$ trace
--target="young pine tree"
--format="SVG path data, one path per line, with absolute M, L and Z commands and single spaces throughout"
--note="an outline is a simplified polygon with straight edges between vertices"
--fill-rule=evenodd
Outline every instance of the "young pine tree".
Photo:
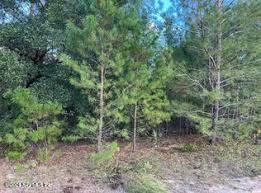
M 88 131 L 89 127 L 97 136 L 97 150 L 101 152 L 102 146 L 103 136 L 105 133 L 105 128 L 109 128 L 115 109 L 115 91 L 119 88 L 116 88 L 115 83 L 123 69 L 124 62 L 123 53 L 123 48 L 126 44 L 126 36 L 131 35 L 131 30 L 135 28 L 135 16 L 130 13 L 128 7 L 122 6 L 113 0 L 103 1 L 98 1 L 98 0 L 91 3 L 91 9 L 83 20 L 78 24 L 70 22 L 67 26 L 67 47 L 70 52 L 70 56 L 62 56 L 64 63 L 70 66 L 74 71 L 78 73 L 78 77 L 71 80 L 71 83 L 83 91 L 87 95 L 89 107 L 86 114 L 82 119 Z M 128 29 L 127 34 L 126 34 L 124 29 Z M 123 25 L 127 28 L 122 28 Z
M 18 159 L 22 158 L 26 153 L 27 150 L 33 145 L 37 146 L 38 150 L 40 150 L 43 148 L 46 154 L 45 157 L 47 156 L 49 148 L 56 142 L 62 131 L 62 121 L 59 120 L 58 117 L 62 112 L 62 108 L 59 104 L 51 102 L 45 103 L 40 103 L 39 101 L 32 93 L 29 89 L 18 88 L 13 91 L 8 92 L 4 95 L 11 100 L 12 107 L 12 111 L 14 111 L 16 115 L 14 119 L 10 119 L 7 124 L 8 131 L 3 138 L 3 142 L 7 145 L 8 149 L 7 155 L 9 158 Z
M 212 136 L 211 141 L 214 140 L 216 135 L 221 135 L 234 138 L 238 135 L 244 136 L 247 133 L 251 133 L 257 125 L 256 121 L 259 114 L 260 108 L 258 102 L 260 98 L 258 93 L 260 89 L 257 83 L 260 78 L 260 72 L 258 69 L 258 55 L 260 55 L 260 49 L 258 49 L 259 36 L 257 35 L 260 28 L 258 24 L 258 1 L 233 1 L 187 0 L 182 3 L 187 3 L 184 9 L 188 14 L 185 16 L 187 24 L 186 38 L 179 47 L 174 49 L 177 55 L 178 51 L 184 55 L 177 65 L 176 77 L 177 81 L 173 89 L 174 90 L 182 89 L 184 91 L 177 94 L 174 98 L 173 102 L 176 113 L 180 115 L 185 116 L 199 123 L 201 127 L 202 131 Z
M 170 115 L 168 109 L 169 105 L 165 91 L 166 83 L 171 74 L 170 62 L 166 59 L 168 55 L 166 51 L 159 51 L 158 44 L 158 34 L 155 30 L 148 27 L 149 23 L 141 19 L 136 12 L 137 21 L 135 30 L 132 31 L 132 35 L 128 40 L 128 47 L 126 48 L 124 53 L 125 61 L 123 76 L 119 78 L 118 83 L 119 92 L 118 102 L 123 108 L 121 114 L 125 114 L 128 124 L 132 129 L 132 137 L 133 151 L 136 151 L 136 138 L 139 133 L 143 134 L 151 132 L 161 123 L 165 120 L 169 119 Z

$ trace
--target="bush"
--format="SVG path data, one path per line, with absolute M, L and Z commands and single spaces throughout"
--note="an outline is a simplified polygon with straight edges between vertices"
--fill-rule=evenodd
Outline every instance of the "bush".
M 146 174 L 139 174 L 132 176 L 132 177 L 127 184 L 127 192 L 130 193 L 167 193 L 167 190 L 164 184 L 157 179 L 152 175 Z

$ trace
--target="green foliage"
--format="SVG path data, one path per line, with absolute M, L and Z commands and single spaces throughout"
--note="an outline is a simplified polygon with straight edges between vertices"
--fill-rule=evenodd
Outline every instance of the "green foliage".
M 69 101 L 72 100 L 72 95 L 71 91 L 72 89 L 69 84 L 69 82 L 65 80 L 68 73 L 66 70 L 60 69 L 56 70 L 59 72 L 48 72 L 54 69 L 51 69 L 50 67 L 49 71 L 44 72 L 42 72 L 47 74 L 48 78 L 42 78 L 38 81 L 33 84 L 32 83 L 31 89 L 35 96 L 43 103 L 48 103 L 48 101 L 55 101 L 60 104 L 61 104 L 65 107 L 67 107 L 73 102 Z M 65 74 L 60 77 L 61 76 L 59 75 L 63 73 Z
M 11 160 L 18 160 L 23 159 L 26 153 L 21 152 L 17 151 L 10 151 L 5 155 Z
M 8 145 L 8 149 L 11 151 L 24 152 L 29 148 L 31 144 L 35 144 L 39 147 L 43 146 L 46 148 L 55 143 L 57 139 L 61 134 L 62 122 L 58 120 L 57 116 L 62 112 L 60 106 L 56 103 L 52 103 L 50 102 L 46 104 L 39 103 L 37 98 L 31 93 L 29 89 L 16 88 L 13 92 L 8 92 L 6 95 L 10 100 L 14 106 L 15 109 L 19 111 L 19 112 L 15 119 L 11 120 L 8 125 L 9 129 L 9 133 L 4 136 L 4 143 Z
M 113 169 L 116 165 L 116 161 L 115 157 L 117 152 L 119 151 L 119 147 L 117 143 L 115 142 L 106 145 L 102 151 L 97 153 L 91 154 L 89 159 L 90 163 L 90 167 L 95 170 L 104 171 L 102 172 L 107 172 Z
M 13 89 L 25 83 L 26 78 L 31 66 L 28 62 L 22 61 L 22 63 L 19 59 L 18 55 L 14 52 L 4 48 L 0 48 L 0 93 L 1 95 L 9 89 Z
M 17 163 L 15 166 L 15 171 L 19 173 L 21 173 L 26 172 L 27 168 L 24 164 Z
M 16 149 L 21 150 L 25 149 L 27 145 L 26 143 L 28 132 L 28 130 L 26 129 L 20 128 L 16 128 L 14 129 L 12 134 L 10 133 L 6 134 L 4 139 L 7 144 L 12 146 Z
M 174 117 L 184 116 L 190 120 L 195 121 L 199 124 L 198 128 L 200 132 L 209 135 L 221 135 L 230 138 L 234 137 L 235 135 L 245 137 L 256 127 L 256 120 L 260 113 L 260 83 L 259 59 L 260 51 L 258 47 L 260 40 L 259 31 L 261 26 L 257 25 L 260 12 L 256 8 L 258 1 L 238 1 L 229 7 L 227 3 L 222 3 L 222 7 L 219 14 L 216 2 L 205 0 L 198 1 L 198 6 L 193 6 L 193 0 L 185 0 L 180 2 L 179 6 L 183 7 L 181 17 L 189 27 L 180 43 L 176 46 L 174 41 L 176 37 L 172 30 L 175 29 L 175 19 L 171 18 L 166 18 L 165 35 L 168 45 L 173 51 L 172 57 L 175 62 L 173 78 L 170 82 L 169 87 L 169 97 L 173 105 L 172 109 Z M 214 113 L 213 107 L 216 100 L 219 103 L 218 116 L 215 132 L 211 130 Z M 221 22 L 222 38 L 221 51 L 218 51 L 217 43 L 218 33 L 217 26 Z M 217 64 L 217 56 L 221 56 L 221 60 L 220 68 L 214 68 Z M 217 85 L 217 74 L 220 74 L 220 89 Z M 202 26 L 198 25 L 197 20 L 202 21 Z
M 66 135 L 68 136 L 63 136 L 62 139 L 63 141 L 73 143 L 71 142 L 75 142 L 81 138 L 79 136 L 71 135 Z
M 260 16 L 258 0 L 247 1 L 239 0 L 230 5 L 223 3 L 221 13 L 217 12 L 216 2 L 208 0 L 199 0 L 196 7 L 194 0 L 175 1 L 172 5 L 180 7 L 181 12 L 172 17 L 167 14 L 162 28 L 158 28 L 151 17 L 152 12 L 151 6 L 141 1 L 133 1 L 51 0 L 42 4 L 37 1 L 1 1 L 0 17 L 0 143 L 6 145 L 10 152 L 9 157 L 21 157 L 18 152 L 24 152 L 34 144 L 40 147 L 53 145 L 62 134 L 62 140 L 72 142 L 81 139 L 96 140 L 100 125 L 102 130 L 102 136 L 130 139 L 133 133 L 134 122 L 137 123 L 137 136 L 153 134 L 157 141 L 161 123 L 168 122 L 171 118 L 184 117 L 195 125 L 196 129 L 206 135 L 220 135 L 225 138 L 249 139 L 254 131 L 260 127 L 260 84 Z M 216 131 L 210 130 L 213 114 L 213 104 L 219 100 L 219 111 Z M 222 20 L 222 51 L 217 50 L 217 25 Z M 101 78 L 104 78 L 103 93 L 103 113 L 100 105 Z M 214 68 L 218 54 L 222 59 L 220 68 Z M 220 90 L 215 83 L 218 71 L 220 75 Z M 28 9 L 21 9 L 25 4 L 34 8 L 28 14 Z M 66 122 L 66 130 L 61 131 Z M 104 74 L 100 73 L 104 67 Z
M 77 127 L 77 131 L 76 129 L 77 134 L 81 137 L 87 137 L 92 140 L 94 140 L 96 138 L 97 128 L 98 126 L 97 119 L 96 119 L 93 117 L 80 117 L 79 120 Z
M 51 156 L 50 155 L 50 150 L 46 147 L 44 148 L 42 148 L 38 149 L 37 154 L 37 159 L 38 159 L 43 162 L 49 161 Z
M 121 23 L 127 11 L 123 11 L 115 2 L 110 0 L 105 3 L 97 2 L 95 1 L 91 3 L 91 11 L 86 13 L 85 17 L 78 22 L 71 21 L 67 23 L 66 32 L 67 39 L 66 46 L 69 54 L 62 54 L 61 58 L 64 64 L 69 67 L 75 72 L 75 76 L 71 76 L 70 83 L 87 96 L 85 101 L 82 101 L 82 103 L 88 104 L 88 110 L 83 111 L 80 116 L 77 129 L 73 134 L 82 138 L 87 138 L 94 139 L 98 133 L 97 131 L 98 126 L 102 127 L 108 123 L 108 120 L 113 119 L 114 111 L 116 107 L 115 102 L 115 83 L 119 74 L 122 70 L 124 63 L 120 60 L 122 59 L 119 47 L 124 41 L 125 35 L 120 29 Z M 99 117 L 101 113 L 100 98 L 101 93 L 105 96 L 102 102 L 105 110 L 107 111 L 102 112 L 104 119 L 102 122 Z M 101 74 L 102 69 L 107 72 L 105 74 Z M 104 84 L 101 84 L 101 79 L 105 80 Z M 110 124 L 108 127 L 112 127 Z
M 127 184 L 127 192 L 130 193 L 166 193 L 168 192 L 165 185 L 153 176 L 148 174 L 139 174 L 141 175 L 136 175 L 132 176 L 132 178 Z
M 23 86 L 31 89 L 34 94 L 38 98 L 41 103 L 48 103 L 48 101 L 55 101 L 59 103 L 66 109 L 71 109 L 75 115 L 81 110 L 76 107 L 84 108 L 86 105 L 79 105 L 80 102 L 77 91 L 70 85 L 68 78 L 72 73 L 70 69 L 60 64 L 57 55 L 64 50 L 65 30 L 65 26 L 68 19 L 79 20 L 88 8 L 82 1 L 75 1 L 55 0 L 46 2 L 23 0 L 8 2 L 10 1 L 1 2 L 0 14 L 1 19 L 0 26 L 0 92 L 1 96 L 8 89 L 14 89 L 18 86 Z M 7 128 L 5 124 L 12 115 L 7 108 L 8 102 L 2 97 L 0 97 L 0 128 L 1 126 L 0 135 L 6 132 Z M 71 121 L 70 115 L 64 114 L 64 121 L 70 122 L 70 127 L 74 127 L 77 123 Z M 34 6 L 34 10 L 27 9 Z
M 62 139 L 65 141 L 72 142 L 74 142 L 80 139 L 87 139 L 92 142 L 96 140 L 97 131 L 98 125 L 97 121 L 99 121 L 95 118 L 90 116 L 86 117 L 79 117 L 78 119 L 78 123 L 76 127 L 72 132 L 71 130 L 71 134 L 65 136 L 64 135 Z
M 120 131 L 120 137 L 122 137 L 124 139 L 129 140 L 130 138 L 130 136 L 128 135 L 130 135 L 128 130 L 126 129 L 124 129 Z
M 155 165 L 151 164 L 151 162 L 147 161 L 142 161 L 138 163 L 137 164 L 134 169 L 136 171 L 134 172 L 146 174 L 152 173 L 152 170 L 156 168 Z
M 163 193 L 168 192 L 167 187 L 166 185 L 157 178 L 162 170 L 161 171 L 162 167 L 160 160 L 157 155 L 153 154 L 152 156 L 142 160 L 141 161 L 139 157 L 137 157 L 136 163 L 131 165 L 132 167 L 127 170 L 126 177 L 126 188 L 127 192 L 139 193 L 140 192 L 149 192 L 147 193 L 156 192 L 161 192 Z
M 190 153 L 198 151 L 198 146 L 194 144 L 187 144 L 183 146 L 181 150 L 183 152 Z

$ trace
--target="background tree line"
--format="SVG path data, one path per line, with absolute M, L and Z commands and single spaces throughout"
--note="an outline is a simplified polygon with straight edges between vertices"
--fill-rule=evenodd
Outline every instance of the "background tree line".
M 136 150 L 136 136 L 153 136 L 156 140 L 165 130 L 165 124 L 176 118 L 184 118 L 201 133 L 211 136 L 212 142 L 219 136 L 236 139 L 248 139 L 260 126 L 260 46 L 260 2 L 256 0 L 247 1 L 193 0 L 173 1 L 168 10 L 160 11 L 161 3 L 152 1 L 114 0 L 97 1 L 87 0 L 52 0 L 5 0 L 0 2 L 0 13 L 1 19 L 0 32 L 0 140 L 9 157 L 19 158 L 35 146 L 42 152 L 47 152 L 57 140 L 74 141 L 82 139 L 97 142 L 97 150 L 101 151 L 103 142 L 107 139 L 119 138 L 133 141 L 133 150 Z

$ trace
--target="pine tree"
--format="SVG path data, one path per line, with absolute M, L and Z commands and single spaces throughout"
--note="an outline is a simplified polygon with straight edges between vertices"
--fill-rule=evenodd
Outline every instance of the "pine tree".
M 123 94 L 119 96 L 118 101 L 123 107 L 123 114 L 128 117 L 127 113 L 131 118 L 127 122 L 133 128 L 132 135 L 133 151 L 136 151 L 136 139 L 138 133 L 147 133 L 151 131 L 164 121 L 169 119 L 170 115 L 168 109 L 169 105 L 165 91 L 166 83 L 171 74 L 171 70 L 169 61 L 167 61 L 168 52 L 164 50 L 158 51 L 162 48 L 158 48 L 158 32 L 157 32 L 149 27 L 149 23 L 143 24 L 147 22 L 140 19 L 140 22 L 136 24 L 137 26 L 135 31 L 132 31 L 133 37 L 128 40 L 129 46 L 124 56 L 127 60 L 124 66 L 124 77 L 121 77 L 118 82 L 118 87 Z M 140 17 L 137 13 L 135 17 Z M 155 56 L 155 52 L 159 53 Z
M 252 131 L 246 128 L 254 124 L 250 122 L 258 113 L 253 116 L 253 112 L 250 103 L 256 104 L 258 100 L 257 93 L 252 91 L 249 97 L 244 96 L 246 85 L 250 88 L 256 87 L 256 82 L 258 79 L 259 73 L 253 65 L 257 62 L 257 56 L 259 52 L 256 46 L 259 39 L 256 35 L 258 30 L 257 20 L 258 11 L 253 7 L 257 5 L 257 1 L 248 2 L 240 1 L 232 3 L 224 2 L 223 6 L 219 0 L 214 2 L 205 0 L 198 0 L 196 1 L 189 1 L 188 5 L 193 5 L 187 9 L 193 18 L 187 18 L 188 29 L 186 33 L 186 40 L 181 44 L 179 49 L 174 48 L 175 57 L 182 51 L 186 60 L 181 60 L 176 64 L 179 70 L 175 72 L 177 77 L 183 77 L 186 89 L 186 99 L 183 97 L 177 100 L 179 101 L 183 100 L 184 104 L 183 108 L 176 108 L 176 112 L 182 114 L 195 121 L 201 123 L 201 129 L 208 134 L 213 136 L 217 135 L 234 136 L 242 132 L 239 128 L 244 126 L 246 131 Z M 249 106 L 240 110 L 241 104 L 247 104 Z M 249 81 L 248 72 L 251 72 L 252 81 Z M 252 116 L 248 116 L 244 113 L 251 112 Z M 246 15 L 243 17 L 240 15 L 243 11 Z M 177 107 L 178 103 L 174 102 L 174 107 Z M 255 37 L 255 42 L 249 37 Z M 178 87 L 183 86 L 177 84 Z M 241 10 L 245 7 L 244 11 Z
M 67 25 L 68 48 L 72 53 L 70 57 L 63 56 L 64 62 L 70 66 L 75 71 L 79 74 L 79 79 L 72 79 L 72 83 L 77 87 L 82 89 L 88 96 L 90 106 L 89 115 L 85 117 L 87 123 L 92 120 L 89 126 L 90 128 L 98 127 L 97 134 L 97 150 L 100 151 L 102 147 L 102 143 L 104 132 L 104 128 L 107 127 L 111 118 L 114 106 L 113 98 L 115 90 L 115 82 L 122 70 L 124 64 L 124 60 L 121 51 L 121 45 L 125 44 L 126 35 L 121 30 L 121 25 L 127 25 L 131 28 L 135 27 L 130 17 L 132 15 L 128 13 L 128 9 L 124 7 L 119 7 L 115 1 L 110 0 L 108 1 L 94 1 L 91 5 L 92 8 L 90 12 L 84 19 L 79 26 L 71 22 Z M 129 16 L 128 20 L 125 19 Z
M 7 151 L 8 149 L 7 155 L 9 158 L 18 159 L 23 158 L 23 157 L 28 149 L 32 144 L 36 145 L 39 151 L 44 148 L 45 157 L 48 156 L 48 151 L 51 147 L 55 143 L 62 132 L 62 126 L 63 122 L 58 119 L 58 115 L 61 115 L 62 111 L 62 107 L 57 103 L 53 103 L 49 101 L 48 103 L 41 103 L 32 93 L 29 89 L 17 88 L 13 91 L 5 92 L 5 96 L 10 100 L 12 105 L 10 109 L 14 112 L 14 118 L 7 121 L 8 133 L 7 131 L 3 138 L 3 142 L 8 145 Z

